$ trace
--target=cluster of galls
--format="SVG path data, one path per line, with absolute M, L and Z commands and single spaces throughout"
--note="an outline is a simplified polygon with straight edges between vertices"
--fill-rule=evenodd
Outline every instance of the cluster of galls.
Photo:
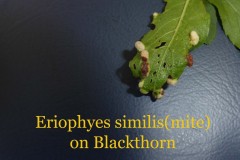
M 137 41 L 135 44 L 135 48 L 140 52 L 141 60 L 142 60 L 141 71 L 142 77 L 144 78 L 148 76 L 150 72 L 149 57 L 149 52 L 145 49 L 145 45 L 140 41 Z M 194 46 L 196 46 L 199 42 L 199 37 L 196 31 L 191 31 L 190 36 L 189 34 L 190 40 L 190 44 Z M 161 89 L 153 91 L 153 93 L 152 93 L 154 98 L 159 99 L 163 97 L 164 93 L 164 89 L 162 87 Z M 191 54 L 188 54 L 186 57 L 187 64 L 190 68 L 193 64 L 193 58 Z M 147 91 L 143 89 L 144 81 L 145 80 L 141 80 L 138 85 L 139 89 L 140 87 L 140 92 L 144 94 L 148 94 L 148 91 Z M 171 76 L 167 79 L 167 83 L 170 85 L 176 85 L 176 84 L 178 80 L 176 79 L 172 79 Z M 156 14 L 155 16 L 157 16 Z

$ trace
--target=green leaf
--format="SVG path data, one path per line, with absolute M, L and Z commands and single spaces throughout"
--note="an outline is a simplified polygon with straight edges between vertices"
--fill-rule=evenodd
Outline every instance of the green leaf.
M 198 46 L 206 42 L 208 36 L 210 23 L 210 17 L 206 10 L 202 0 L 166 0 L 167 4 L 163 13 L 154 13 L 152 24 L 156 27 L 144 35 L 140 42 L 137 43 L 137 47 L 138 51 L 135 57 L 130 61 L 129 66 L 134 76 L 140 78 L 139 86 L 140 90 L 143 94 L 147 94 L 148 92 L 152 91 L 154 98 L 160 98 L 163 94 L 162 86 L 167 82 L 171 84 L 175 83 L 179 78 L 187 65 L 187 58 L 189 54 L 189 50 L 194 47 Z M 190 44 L 191 37 L 191 32 L 196 36 L 191 38 L 197 38 Z
M 234 45 L 240 48 L 240 1 L 238 0 L 209 0 L 210 2 L 216 6 L 219 12 L 222 22 L 225 33 L 230 39 Z
M 216 11 L 213 5 L 208 2 L 207 0 L 203 0 L 205 6 L 207 11 L 210 15 L 211 18 L 210 29 L 208 37 L 206 43 L 209 44 L 215 39 L 217 31 L 217 20 Z

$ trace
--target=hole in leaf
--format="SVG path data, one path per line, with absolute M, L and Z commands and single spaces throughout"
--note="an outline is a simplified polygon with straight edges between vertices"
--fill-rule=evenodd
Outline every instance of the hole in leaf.
M 133 66 L 136 71 L 136 64 L 133 65 Z
M 158 46 L 154 48 L 157 49 L 166 45 L 166 42 L 161 42 L 162 43 Z
M 166 62 L 164 62 L 163 66 L 165 69 L 166 65 Z
M 149 24 L 150 29 L 153 30 L 155 29 L 155 25 L 153 24 Z
M 158 57 L 160 57 L 160 54 L 158 54 Z

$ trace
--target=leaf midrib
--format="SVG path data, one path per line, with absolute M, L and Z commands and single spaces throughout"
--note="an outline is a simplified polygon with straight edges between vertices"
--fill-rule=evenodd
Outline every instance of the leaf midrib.
M 186 0 L 183 10 L 183 11 L 179 20 L 173 36 L 170 42 L 169 43 L 169 44 L 163 54 L 163 57 L 161 62 L 160 65 L 161 66 L 162 66 L 164 59 L 165 61 L 166 54 L 172 44 L 173 40 L 174 40 L 176 35 L 177 35 L 177 31 L 178 32 L 180 27 L 182 23 L 182 21 L 186 13 L 187 8 L 190 1 L 191 0 Z M 156 81 L 154 83 L 154 90 L 156 89 L 155 87 Z M 160 69 L 160 67 L 159 67 L 157 71 L 158 73 Z

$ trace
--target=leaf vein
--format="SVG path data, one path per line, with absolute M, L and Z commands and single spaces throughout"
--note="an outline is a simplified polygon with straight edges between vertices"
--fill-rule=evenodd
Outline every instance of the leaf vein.
M 175 38 L 177 34 L 177 32 L 178 32 L 181 25 L 184 17 L 186 13 L 187 8 L 189 4 L 190 0 L 186 0 L 186 2 L 185 2 L 183 10 L 177 25 L 173 36 L 170 42 L 165 50 L 163 54 L 163 57 L 159 65 L 160 67 L 158 69 L 158 73 L 165 59 L 167 54 L 166 54 L 173 42 L 173 41 Z M 154 82 L 154 89 L 156 89 L 155 86 L 156 82 Z M 172 52 L 171 55 L 173 54 Z M 157 76 L 158 78 L 158 75 Z

